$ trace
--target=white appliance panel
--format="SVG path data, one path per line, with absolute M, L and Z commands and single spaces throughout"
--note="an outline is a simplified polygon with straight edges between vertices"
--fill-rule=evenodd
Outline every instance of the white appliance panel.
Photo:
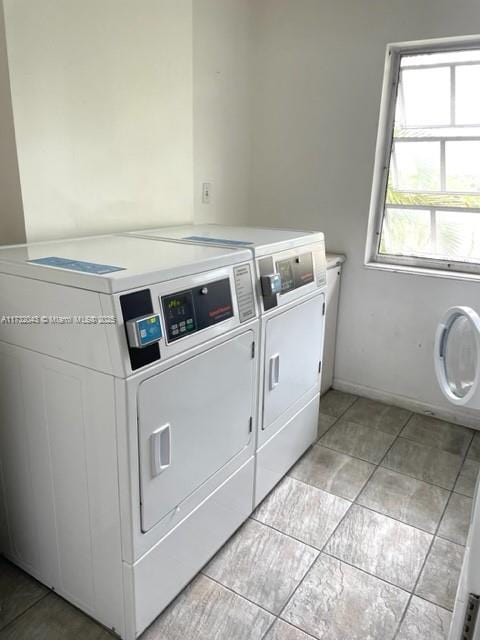
M 247 447 L 252 437 L 250 420 L 254 413 L 255 385 L 255 361 L 252 356 L 253 331 L 248 331 L 165 371 L 141 383 L 138 394 L 140 476 L 142 508 L 142 530 L 147 531 L 174 509 L 181 507 L 181 503 L 207 480 Z
M 254 506 L 256 507 L 304 453 L 317 439 L 318 426 L 319 394 L 316 394 L 312 400 L 290 419 L 286 422 L 282 428 L 275 432 L 269 440 L 261 446 L 257 452 L 256 462 L 255 499 Z
M 138 636 L 174 598 L 181 590 L 248 517 L 252 510 L 252 502 L 254 471 L 254 462 L 252 456 L 243 466 L 226 480 L 195 509 L 186 516 L 175 529 L 170 532 L 134 565 L 124 565 L 125 581 L 134 595 L 135 619 L 132 635 Z
M 291 406 L 309 391 L 320 384 L 319 367 L 322 355 L 324 318 L 323 313 L 324 295 L 320 294 L 279 314 L 269 318 L 266 325 L 264 377 L 263 430 L 267 429 Z
M 449 640 L 459 640 L 465 637 L 463 634 L 470 594 L 480 595 L 480 515 L 478 478 L 473 500 L 470 525 L 456 597 L 451 626 L 449 636 Z M 472 616 L 472 621 L 474 625 L 473 633 L 468 637 L 474 640 L 480 640 L 480 616 L 477 616 L 475 625 L 475 616 Z

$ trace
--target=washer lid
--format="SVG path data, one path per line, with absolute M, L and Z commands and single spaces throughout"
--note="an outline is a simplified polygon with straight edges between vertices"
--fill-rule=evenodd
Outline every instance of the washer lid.
M 443 393 L 451 403 L 480 409 L 479 379 L 480 375 L 480 318 L 476 312 L 467 307 L 453 307 L 447 312 L 437 328 L 435 344 L 435 370 L 440 387 Z

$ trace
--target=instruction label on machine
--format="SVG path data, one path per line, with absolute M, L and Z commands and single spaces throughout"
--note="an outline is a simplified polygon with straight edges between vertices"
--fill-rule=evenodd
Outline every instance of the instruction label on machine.
M 53 256 L 43 258 L 28 260 L 29 263 L 52 267 L 61 268 L 84 273 L 88 273 L 101 275 L 123 270 L 125 268 L 115 266 L 88 262 Z
M 241 323 L 255 317 L 255 301 L 251 273 L 250 264 L 234 267 L 234 275 L 235 285 L 239 315 L 239 319 Z

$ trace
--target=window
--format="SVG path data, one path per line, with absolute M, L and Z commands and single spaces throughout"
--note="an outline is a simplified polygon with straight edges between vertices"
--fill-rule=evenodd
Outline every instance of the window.
M 390 264 L 468 272 L 480 272 L 480 38 L 467 38 L 388 46 L 370 213 L 369 237 L 367 244 L 367 262 Z

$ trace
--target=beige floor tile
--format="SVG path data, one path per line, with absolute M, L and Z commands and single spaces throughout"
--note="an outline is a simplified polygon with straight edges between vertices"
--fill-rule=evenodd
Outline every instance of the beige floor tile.
M 456 481 L 457 476 L 462 464 L 462 456 L 453 454 L 403 438 L 399 437 L 390 450 L 381 464 L 382 466 L 416 478 L 421 480 L 435 484 L 446 489 L 452 489 Z
M 253 515 L 255 519 L 318 549 L 322 548 L 344 515 L 351 505 L 349 501 L 326 492 L 322 490 L 289 477 L 287 477 L 278 486 L 262 503 Z
M 337 418 L 341 416 L 355 401 L 357 397 L 350 394 L 331 389 L 324 395 L 320 398 L 320 412 Z
M 440 538 L 436 538 L 427 559 L 426 563 L 419 580 L 415 593 L 423 598 L 448 609 L 453 610 L 464 551 L 464 547 Z
M 431 533 L 435 533 L 450 495 L 449 491 L 436 486 L 396 472 L 391 470 L 380 467 L 376 471 L 357 500 L 358 504 L 362 505 L 411 525 L 425 530 Z
M 454 491 L 469 497 L 473 497 L 480 469 L 480 462 L 467 458 L 464 462 L 459 476 L 455 486 Z
M 268 527 L 250 519 L 222 549 L 207 566 L 204 570 L 205 574 L 253 602 L 277 615 L 302 579 L 317 556 L 318 551 Z
M 413 527 L 354 504 L 341 523 L 325 548 L 325 552 L 408 591 L 413 589 L 427 555 L 432 539 L 431 535 Z
M 470 518 L 472 506 L 472 499 L 459 494 L 453 493 L 451 497 L 446 510 L 439 527 L 438 535 L 443 538 L 450 540 L 458 544 L 465 545 L 467 538 L 470 522 Z
M 141 640 L 225 640 L 260 640 L 274 619 L 272 615 L 205 576 L 200 575 L 185 589 L 167 609 L 149 628 L 141 637 Z
M 412 414 L 411 412 L 404 409 L 388 405 L 365 398 L 359 398 L 354 404 L 343 416 L 345 420 L 362 424 L 366 426 L 372 427 L 389 434 L 398 435 Z
M 346 421 L 342 418 L 319 440 L 319 444 L 375 464 L 379 463 L 395 439 L 395 436 L 364 425 Z
M 448 640 L 448 636 L 451 620 L 451 614 L 449 611 L 420 598 L 414 596 L 411 601 L 406 613 L 396 640 Z
M 77 609 L 55 594 L 51 593 L 45 597 L 6 627 L 0 633 L 0 640 L 114 640 L 115 636 Z
M 474 435 L 472 430 L 465 427 L 460 426 L 438 419 L 418 414 L 414 414 L 412 418 L 401 433 L 402 437 L 410 439 L 425 445 L 441 449 L 450 453 L 463 456 L 466 452 Z
M 321 640 L 392 640 L 408 600 L 408 594 L 404 591 L 337 560 L 322 554 L 298 589 L 282 614 L 282 618 Z
M 0 557 L 0 629 L 21 614 L 33 604 L 48 593 L 47 589 L 33 578 L 9 562 Z

